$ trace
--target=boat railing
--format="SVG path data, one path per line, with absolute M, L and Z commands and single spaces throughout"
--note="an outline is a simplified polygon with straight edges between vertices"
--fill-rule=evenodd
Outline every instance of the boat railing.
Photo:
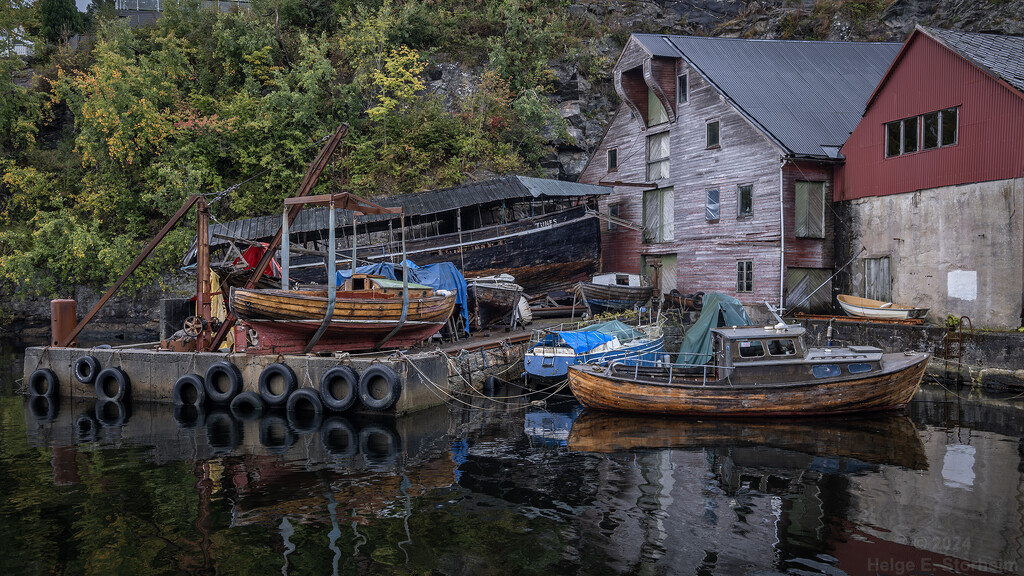
M 732 368 L 714 363 L 682 363 L 673 361 L 674 353 L 662 353 L 642 352 L 631 355 L 627 355 L 612 362 L 608 366 L 609 373 L 616 372 L 631 373 L 633 380 L 639 380 L 642 376 L 648 379 L 663 381 L 667 380 L 667 384 L 673 384 L 674 380 L 683 379 L 691 383 L 699 379 L 702 385 L 708 384 L 709 376 L 712 381 L 720 380 L 718 375 L 723 373 L 727 374 Z

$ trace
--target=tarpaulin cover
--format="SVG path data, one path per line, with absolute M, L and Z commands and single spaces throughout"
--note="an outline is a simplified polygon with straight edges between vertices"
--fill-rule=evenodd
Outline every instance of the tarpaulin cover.
M 586 352 L 616 338 L 623 344 L 637 338 L 645 336 L 643 332 L 627 325 L 616 319 L 608 322 L 596 324 L 574 331 L 562 331 L 549 334 L 542 340 L 542 344 L 548 346 L 556 346 L 565 345 L 570 347 L 578 354 Z
M 409 270 L 409 281 L 439 289 L 450 291 L 456 293 L 456 302 L 468 332 L 468 297 L 466 280 L 453 263 L 445 262 L 419 266 L 407 259 L 405 263 Z M 356 274 L 364 274 L 379 275 L 392 280 L 399 280 L 395 272 L 396 265 L 389 263 L 380 263 L 357 267 Z M 351 268 L 335 272 L 339 286 L 352 276 Z
M 710 363 L 713 357 L 711 329 L 723 326 L 753 326 L 753 322 L 741 304 L 737 299 L 721 293 L 706 293 L 703 299 L 703 305 L 700 316 L 694 324 L 687 332 L 680 346 L 676 362 L 682 364 L 702 365 Z

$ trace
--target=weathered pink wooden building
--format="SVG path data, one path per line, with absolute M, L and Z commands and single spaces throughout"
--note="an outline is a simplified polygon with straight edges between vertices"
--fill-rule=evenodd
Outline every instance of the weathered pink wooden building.
M 831 308 L 832 290 L 828 281 L 834 267 L 833 168 L 839 161 L 839 150 L 859 120 L 866 102 L 899 50 L 900 44 L 755 40 L 638 34 L 631 36 L 614 69 L 615 86 L 621 102 L 604 137 L 581 176 L 581 183 L 615 185 L 615 192 L 600 203 L 609 218 L 603 229 L 603 271 L 649 272 L 652 265 L 661 264 L 661 291 L 729 293 L 763 316 L 763 301 L 811 310 Z
M 932 309 L 929 319 L 940 322 L 948 315 L 970 317 L 975 327 L 1015 328 L 1021 325 L 1024 296 L 1024 38 L 917 27 L 909 36 L 894 61 L 868 99 L 865 112 L 841 151 L 846 163 L 836 169 L 834 199 L 850 230 L 841 230 L 837 260 L 846 260 L 860 254 L 847 273 L 836 278 L 840 291 Z

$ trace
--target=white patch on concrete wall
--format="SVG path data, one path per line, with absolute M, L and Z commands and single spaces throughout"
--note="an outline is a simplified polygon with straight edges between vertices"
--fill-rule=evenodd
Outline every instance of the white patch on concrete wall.
M 949 272 L 947 276 L 947 293 L 949 297 L 970 301 L 977 300 L 977 271 L 954 270 Z

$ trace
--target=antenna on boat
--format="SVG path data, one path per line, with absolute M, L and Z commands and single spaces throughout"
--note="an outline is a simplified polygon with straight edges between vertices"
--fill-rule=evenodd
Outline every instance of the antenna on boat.
M 771 314 L 777 319 L 778 323 L 774 328 L 779 329 L 786 328 L 787 324 L 777 312 L 775 308 L 765 299 L 764 303 Z

